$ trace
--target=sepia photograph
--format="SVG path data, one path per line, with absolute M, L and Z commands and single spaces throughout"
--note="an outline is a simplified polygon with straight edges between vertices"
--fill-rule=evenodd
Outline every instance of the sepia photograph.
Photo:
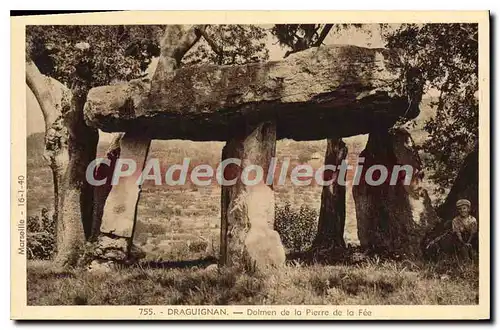
M 375 319 L 401 311 L 395 318 L 415 318 L 419 313 L 411 305 L 422 309 L 420 318 L 489 318 L 490 253 L 489 156 L 489 12 L 401 13 L 359 12 L 288 13 L 273 17 L 273 12 L 255 15 L 192 12 L 177 16 L 171 12 L 122 12 L 11 17 L 13 32 L 13 102 L 12 142 L 18 146 L 12 171 L 12 270 L 13 278 L 12 318 L 63 318 L 57 307 L 70 306 L 68 318 L 169 319 Z M 133 307 L 107 312 L 107 306 Z M 97 308 L 84 310 L 82 304 Z

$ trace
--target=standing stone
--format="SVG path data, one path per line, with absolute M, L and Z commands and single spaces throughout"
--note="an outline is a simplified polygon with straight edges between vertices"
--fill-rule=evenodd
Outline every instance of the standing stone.
M 234 191 L 233 187 L 225 185 L 221 185 L 221 215 L 220 238 L 220 251 L 218 263 L 219 267 L 228 264 L 227 253 L 227 227 L 228 229 L 227 218 L 228 214 L 229 204 L 232 199 L 230 194 Z M 230 180 L 234 179 L 236 177 L 236 173 L 231 173 L 234 166 L 230 164 L 223 173 L 225 179 Z M 225 145 L 222 150 L 222 162 L 226 159 L 231 158 L 228 154 L 228 145 Z
M 96 180 L 101 180 L 105 179 L 106 181 L 103 185 L 94 187 L 94 201 L 92 223 L 91 234 L 89 240 L 94 242 L 99 236 L 103 213 L 106 200 L 112 188 L 111 182 L 113 175 L 116 162 L 120 155 L 120 141 L 123 134 L 119 133 L 114 135 L 105 155 L 106 159 L 109 160 L 110 165 L 100 164 L 95 171 L 95 176 Z
M 221 244 L 220 263 L 230 266 L 245 268 L 251 271 L 261 270 L 282 265 L 285 261 L 285 252 L 278 233 L 273 230 L 275 207 L 273 185 L 266 185 L 267 172 L 272 159 L 275 155 L 276 143 L 276 128 L 274 123 L 267 122 L 258 125 L 253 129 L 249 129 L 238 137 L 228 141 L 223 150 L 223 159 L 234 158 L 241 160 L 241 167 L 232 166 L 230 170 L 225 170 L 225 179 L 230 180 L 234 178 L 238 178 L 236 185 L 222 187 L 222 205 Z M 257 165 L 263 168 L 263 178 L 256 185 L 246 185 L 241 181 L 242 170 L 249 165 Z
M 356 209 L 358 236 L 362 248 L 378 252 L 421 257 L 421 245 L 427 231 L 439 221 L 437 216 L 431 204 L 426 190 L 422 188 L 421 181 L 423 176 L 421 162 L 410 135 L 406 130 L 396 129 L 389 132 L 381 130 L 371 133 L 365 149 L 359 156 L 365 158 L 359 184 L 353 186 L 353 193 Z M 383 165 L 387 170 L 387 179 L 378 185 L 369 184 L 366 179 L 366 172 L 373 165 Z M 390 184 L 395 165 L 410 165 L 412 170 L 408 174 L 404 171 L 400 171 L 394 184 Z M 380 178 L 380 171 L 374 171 L 371 177 L 375 182 Z M 412 175 L 410 182 L 405 183 L 406 175 Z
M 345 208 L 346 196 L 346 186 L 338 184 L 338 177 L 339 173 L 338 168 L 334 173 L 330 170 L 325 172 L 323 180 L 326 181 L 333 180 L 331 184 L 323 186 L 321 197 L 321 204 L 317 235 L 313 243 L 314 248 L 345 247 L 344 235 L 345 219 L 346 212 Z M 325 165 L 332 165 L 336 166 L 340 165 L 347 155 L 347 148 L 344 142 L 340 139 L 328 139 L 325 157 Z M 346 178 L 343 178 L 345 183 Z
M 129 159 L 136 162 L 136 169 L 135 174 L 129 176 L 121 177 L 118 184 L 112 186 L 111 190 L 105 204 L 103 214 L 100 232 L 97 242 L 96 254 L 99 258 L 108 260 L 125 261 L 129 255 L 135 224 L 138 204 L 141 188 L 137 183 L 138 178 L 144 167 L 145 162 L 148 153 L 151 140 L 146 137 L 138 137 L 125 134 L 120 141 L 120 159 Z

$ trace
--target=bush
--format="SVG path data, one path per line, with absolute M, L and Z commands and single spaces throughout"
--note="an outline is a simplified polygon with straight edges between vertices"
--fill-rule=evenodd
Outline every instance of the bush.
M 190 252 L 197 253 L 205 252 L 207 250 L 208 244 L 206 241 L 194 241 L 189 244 L 189 248 L 188 246 Z
M 50 259 L 54 251 L 55 245 L 55 240 L 54 236 L 46 232 L 37 232 L 35 233 L 29 233 L 28 236 L 27 253 L 28 259 L 37 259 L 46 260 Z
M 54 217 L 50 215 L 47 209 L 43 208 L 41 212 L 41 222 L 38 216 L 29 217 L 27 221 L 28 238 L 27 245 L 27 255 L 28 259 L 39 259 L 46 260 L 50 259 L 55 250 L 56 244 L 56 226 Z
M 315 237 L 317 229 L 317 220 L 318 214 L 315 210 L 306 205 L 302 205 L 298 210 L 291 207 L 290 203 L 288 202 L 281 206 L 279 204 L 276 208 L 274 228 L 280 235 L 282 242 L 287 249 L 297 252 L 300 251 L 304 251 L 310 248 Z
M 161 236 L 168 232 L 166 227 L 165 225 L 161 223 L 151 222 L 144 222 L 139 220 L 136 222 L 136 226 L 135 229 L 136 235 L 143 233 L 149 234 L 150 233 L 154 236 Z
M 41 225 L 40 220 L 38 216 L 33 216 L 35 217 L 28 217 L 27 222 L 27 232 L 30 233 L 35 233 L 41 231 Z

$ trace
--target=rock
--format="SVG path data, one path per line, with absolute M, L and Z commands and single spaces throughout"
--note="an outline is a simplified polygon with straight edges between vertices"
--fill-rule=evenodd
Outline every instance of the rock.
M 207 65 L 181 68 L 172 73 L 161 75 L 162 79 L 155 80 L 156 88 L 151 88 L 151 81 L 147 78 L 114 85 L 97 87 L 90 90 L 84 112 L 87 124 L 107 132 L 146 132 L 151 138 L 166 139 L 186 139 L 204 141 L 214 140 L 227 141 L 247 125 L 272 120 L 277 122 L 277 139 L 290 138 L 297 140 L 315 140 L 331 137 L 351 136 L 370 132 L 375 124 L 389 127 L 401 116 L 412 118 L 418 115 L 421 96 L 421 84 L 416 71 L 403 72 L 398 68 L 388 68 L 398 54 L 390 50 L 332 45 L 298 52 L 281 61 L 229 66 Z M 398 78 L 402 78 L 403 83 L 397 82 Z
M 229 265 L 234 266 L 238 266 L 243 262 L 246 269 L 252 271 L 259 270 L 263 270 L 269 267 L 277 267 L 285 264 L 285 251 L 278 233 L 271 228 L 270 224 L 274 219 L 274 194 L 270 188 L 262 185 L 254 187 L 248 187 L 239 193 L 235 199 L 230 203 L 228 217 L 229 234 L 228 235 L 228 253 Z
M 141 189 L 137 184 L 137 175 L 132 175 L 119 178 L 118 184 L 113 184 L 104 205 L 100 231 L 97 241 L 96 255 L 100 258 L 110 260 L 125 261 L 129 258 L 136 218 L 137 206 Z M 137 170 L 136 173 L 142 171 L 149 150 L 150 140 L 129 134 L 125 134 L 120 141 L 120 154 L 124 159 L 136 161 Z
M 391 132 L 380 131 L 371 133 L 365 149 L 359 156 L 365 158 L 359 184 L 353 184 L 353 195 L 355 203 L 358 229 L 358 235 L 362 248 L 378 252 L 388 252 L 395 255 L 402 255 L 420 257 L 422 252 L 422 244 L 428 230 L 438 223 L 439 219 L 433 208 L 426 190 L 421 187 L 422 167 L 418 153 L 408 132 L 402 129 L 398 129 Z M 366 171 L 373 165 L 383 165 L 388 171 L 386 180 L 379 185 L 370 185 L 365 179 Z M 400 172 L 404 176 L 397 176 L 396 184 L 390 184 L 395 165 L 410 165 L 412 170 L 409 184 L 403 183 L 406 177 L 404 171 Z M 375 181 L 380 179 L 374 173 L 372 177 Z
M 98 237 L 95 252 L 96 256 L 101 259 L 119 261 L 124 261 L 128 259 L 129 253 L 129 239 L 122 237 L 112 237 L 102 234 Z
M 115 270 L 115 266 L 113 262 L 112 261 L 102 260 L 93 260 L 89 266 L 88 265 L 87 271 L 94 273 L 107 273 L 114 272 Z
M 96 180 L 106 180 L 104 184 L 100 186 L 95 186 L 93 190 L 93 195 L 92 222 L 90 240 L 95 241 L 99 234 L 106 200 L 112 188 L 111 182 L 113 175 L 116 162 L 120 155 L 120 141 L 123 135 L 119 133 L 114 134 L 113 138 L 105 153 L 106 158 L 109 162 L 109 166 L 102 164 L 97 167 L 94 175 Z
M 143 248 L 140 247 L 134 244 L 131 245 L 129 256 L 129 262 L 137 262 L 137 261 L 146 257 L 146 253 Z
M 126 134 L 121 138 L 120 145 L 120 157 L 127 160 L 135 160 L 136 170 L 133 175 L 120 177 L 117 183 L 113 184 L 105 203 L 100 230 L 101 233 L 109 234 L 132 239 L 135 222 L 135 215 L 137 211 L 137 205 L 141 189 L 137 184 L 138 176 L 143 169 L 148 152 L 151 140 L 141 137 L 137 137 Z
M 218 265 L 216 264 L 211 264 L 204 269 L 209 272 L 218 271 Z
M 285 252 L 278 233 L 273 230 L 274 220 L 274 192 L 271 185 L 267 185 L 262 181 L 255 185 L 245 185 L 240 180 L 231 186 L 223 186 L 221 202 L 222 208 L 220 264 L 243 268 L 252 271 L 258 271 L 273 267 L 277 267 L 285 263 Z M 265 123 L 257 126 L 253 131 L 243 134 L 227 143 L 223 150 L 223 159 L 232 158 L 241 159 L 243 168 L 250 164 L 259 165 L 268 170 L 271 159 L 275 154 L 276 131 L 273 123 Z M 236 173 L 225 173 L 224 179 L 229 180 L 242 175 Z M 267 178 L 267 173 L 263 173 L 263 178 Z

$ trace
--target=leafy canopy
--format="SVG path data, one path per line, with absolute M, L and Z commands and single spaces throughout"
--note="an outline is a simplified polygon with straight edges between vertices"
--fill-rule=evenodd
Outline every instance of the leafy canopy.
M 213 41 L 219 49 L 216 53 L 211 47 L 206 40 L 202 38 L 186 55 L 182 61 L 184 65 L 194 65 L 206 63 L 210 63 L 224 65 L 238 65 L 256 62 L 266 61 L 269 57 L 269 52 L 266 46 L 266 40 L 267 36 L 266 29 L 255 25 L 209 25 L 206 29 L 206 33 Z
M 431 173 L 431 179 L 439 185 L 438 191 L 442 193 L 452 185 L 466 155 L 472 151 L 478 140 L 478 24 L 404 24 L 395 29 L 385 31 L 384 36 L 387 41 L 387 47 L 401 50 L 401 60 L 404 65 L 419 68 L 423 78 L 426 82 L 425 90 L 434 89 L 438 91 L 438 99 L 430 105 L 436 108 L 436 116 L 428 121 L 425 126 L 425 130 L 429 133 L 429 138 L 423 143 L 423 150 L 429 155 L 426 164 Z
M 27 26 L 27 54 L 35 63 L 41 72 L 58 80 L 71 88 L 76 84 L 89 88 L 112 83 L 118 81 L 128 80 L 140 77 L 149 64 L 151 57 L 159 55 L 159 46 L 158 41 L 163 31 L 162 26 L 142 25 L 117 25 L 113 26 L 95 25 L 77 25 L 73 26 Z
M 285 55 L 285 57 L 293 53 L 298 52 L 313 47 L 320 47 L 325 39 L 331 31 L 336 32 L 352 27 L 361 28 L 363 24 L 275 24 L 271 31 L 274 36 L 275 36 L 282 47 L 286 47 L 290 49 Z

